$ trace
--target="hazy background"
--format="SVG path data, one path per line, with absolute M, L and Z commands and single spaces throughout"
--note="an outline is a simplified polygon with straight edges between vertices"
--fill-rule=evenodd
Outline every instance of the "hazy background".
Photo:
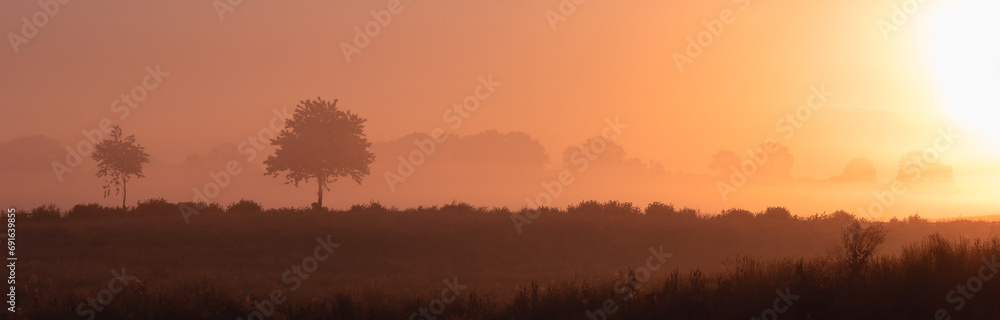
M 66 146 L 75 146 L 106 117 L 137 138 L 152 157 L 144 178 L 129 185 L 129 202 L 154 197 L 186 202 L 232 160 L 245 169 L 211 201 L 226 203 L 247 197 L 269 206 L 305 206 L 315 200 L 315 185 L 292 186 L 262 174 L 267 148 L 249 162 L 238 146 L 267 126 L 275 110 L 320 96 L 369 119 L 366 130 L 377 158 L 365 183 L 339 182 L 326 197 L 328 205 L 339 208 L 372 200 L 395 206 L 438 205 L 456 200 L 480 205 L 520 207 L 544 190 L 541 182 L 555 180 L 563 167 L 573 169 L 575 180 L 553 202 L 561 206 L 583 199 L 668 202 L 712 212 L 733 206 L 757 211 L 768 205 L 784 205 L 799 215 L 869 206 L 897 174 L 904 153 L 933 146 L 939 129 L 951 127 L 963 137 L 940 158 L 954 169 L 954 184 L 912 187 L 889 206 L 886 216 L 920 214 L 927 217 L 997 214 L 1000 204 L 994 195 L 1000 176 L 996 134 L 964 123 L 961 109 L 945 104 L 939 82 L 955 80 L 935 78 L 932 57 L 926 52 L 928 18 L 938 4 L 927 3 L 886 39 L 877 22 L 892 18 L 894 1 L 751 1 L 746 10 L 729 1 L 584 2 L 553 30 L 545 11 L 559 9 L 559 1 L 480 2 L 403 0 L 401 12 L 348 63 L 341 50 L 386 2 L 308 2 L 294 3 L 244 1 L 221 19 L 211 2 L 68 2 L 15 54 L 11 46 L 0 50 L 0 115 L 5 120 L 0 135 L 0 202 L 25 208 L 51 202 L 65 207 L 84 202 L 117 203 L 116 198 L 104 198 L 92 159 L 58 179 L 51 162 L 66 162 Z M 725 202 L 717 189 L 720 174 L 710 167 L 717 152 L 728 149 L 743 157 L 769 137 L 786 147 Z M 403 182 L 390 189 L 383 174 L 398 167 L 398 157 L 418 150 L 412 141 L 439 127 L 452 136 Z M 600 135 L 608 118 L 628 125 L 615 144 L 582 173 L 564 160 L 564 152 Z M 735 20 L 680 73 L 672 57 L 726 8 L 734 11 Z M 820 85 L 834 96 L 789 138 L 776 129 L 777 122 L 803 105 Z M 142 83 L 148 65 L 170 75 L 125 117 L 111 109 L 113 101 Z M 446 110 L 474 94 L 483 76 L 502 83 L 456 130 L 445 118 Z M 20 33 L 24 18 L 41 10 L 35 1 L 0 2 L 0 31 Z M 996 100 L 974 107 L 995 111 Z

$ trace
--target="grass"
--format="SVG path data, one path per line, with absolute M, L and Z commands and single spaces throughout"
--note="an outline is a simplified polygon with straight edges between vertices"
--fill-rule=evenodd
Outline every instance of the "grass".
M 776 206 L 757 213 L 735 208 L 711 215 L 658 203 L 641 210 L 629 203 L 588 201 L 564 209 L 547 207 L 519 236 L 509 215 L 529 213 L 501 208 L 481 208 L 463 203 L 400 210 L 373 203 L 358 205 L 346 211 L 305 208 L 264 209 L 248 200 L 228 205 L 206 205 L 186 224 L 175 205 L 155 198 L 128 210 L 81 204 L 66 212 L 49 205 L 18 217 L 18 314 L 25 319 L 86 319 L 76 308 L 108 287 L 112 270 L 124 268 L 136 278 L 95 315 L 97 319 L 245 319 L 274 290 L 282 291 L 287 300 L 272 307 L 268 319 L 409 319 L 414 312 L 431 307 L 447 287 L 443 281 L 457 279 L 466 289 L 444 308 L 438 319 L 585 319 L 610 301 L 617 309 L 608 319 L 729 319 L 761 317 L 784 289 L 800 297 L 777 319 L 932 319 L 941 308 L 953 319 L 1000 319 L 1000 277 L 987 282 L 957 311 L 959 293 L 948 300 L 949 291 L 968 284 L 988 260 L 1000 253 L 1000 241 L 992 235 L 995 223 L 958 220 L 932 223 L 918 217 L 871 224 L 861 223 L 845 211 L 799 218 Z M 328 236 L 342 245 L 294 290 L 282 278 L 283 272 L 313 256 L 317 237 Z M 674 255 L 645 281 L 637 281 L 637 270 L 647 261 L 649 247 L 662 246 Z M 632 293 L 620 289 L 631 279 L 639 284 Z

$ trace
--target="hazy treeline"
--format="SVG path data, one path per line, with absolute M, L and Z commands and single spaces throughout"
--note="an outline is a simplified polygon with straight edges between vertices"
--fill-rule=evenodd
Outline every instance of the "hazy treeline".
M 889 190 L 889 181 L 880 181 L 872 161 L 862 158 L 849 162 L 840 174 L 827 178 L 793 177 L 791 173 L 796 161 L 792 150 L 784 148 L 768 156 L 767 164 L 747 178 L 743 185 L 733 185 L 733 169 L 750 156 L 743 152 L 721 151 L 714 155 L 705 155 L 703 170 L 672 170 L 659 163 L 636 158 L 614 142 L 607 142 L 603 151 L 591 159 L 580 152 L 588 141 L 560 150 L 547 150 L 536 138 L 521 132 L 486 131 L 481 133 L 463 136 L 448 134 L 442 143 L 435 143 L 429 134 L 415 133 L 390 141 L 375 142 L 371 148 L 377 159 L 371 164 L 371 173 L 360 186 L 350 181 L 336 182 L 327 200 L 331 207 L 340 208 L 372 200 L 401 207 L 427 206 L 461 200 L 489 206 L 526 207 L 541 194 L 556 192 L 552 205 L 565 206 L 587 199 L 616 199 L 645 205 L 665 198 L 676 199 L 678 205 L 713 211 L 734 207 L 764 208 L 778 202 L 801 216 L 843 209 L 862 216 L 859 210 L 879 201 L 872 194 Z M 130 206 L 137 205 L 135 199 L 162 197 L 174 202 L 195 201 L 227 203 L 250 197 L 269 207 L 304 206 L 316 200 L 311 188 L 296 188 L 264 175 L 263 157 L 271 150 L 251 151 L 235 143 L 223 143 L 202 154 L 189 155 L 179 162 L 166 161 L 151 148 L 151 163 L 145 167 L 146 178 L 134 182 L 129 186 Z M 59 199 L 58 205 L 68 207 L 76 203 L 87 203 L 102 198 L 100 181 L 93 179 L 94 169 L 87 159 L 61 182 L 54 176 L 51 162 L 64 160 L 67 152 L 57 141 L 40 136 L 19 138 L 0 144 L 0 154 L 17 155 L 0 159 L 0 175 L 12 180 L 33 182 L 3 187 L 0 202 L 32 207 Z M 898 195 L 879 218 L 904 217 L 919 212 L 926 216 L 946 216 L 957 210 L 969 216 L 993 213 L 983 207 L 970 207 L 961 200 L 975 195 L 968 190 L 961 195 L 938 184 L 926 182 L 908 186 L 904 195 Z M 553 186 L 564 168 L 573 174 L 573 182 L 556 190 Z M 735 191 L 720 193 L 719 182 L 735 186 Z M 232 162 L 236 176 L 225 173 Z

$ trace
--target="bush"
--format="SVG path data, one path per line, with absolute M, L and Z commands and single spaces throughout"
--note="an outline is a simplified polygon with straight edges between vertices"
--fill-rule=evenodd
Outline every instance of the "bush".
M 540 216 L 545 215 L 564 213 L 558 208 L 556 207 L 541 206 L 534 208 L 530 208 L 524 207 L 516 213 L 522 217 L 528 217 L 534 219 Z
M 672 204 L 670 205 L 666 205 L 660 202 L 653 202 L 646 206 L 645 213 L 648 216 L 672 216 L 676 214 L 675 210 Z
M 734 209 L 724 210 L 718 215 L 714 218 L 726 220 L 735 220 L 748 221 L 752 220 L 755 216 L 752 212 L 744 209 L 740 209 L 732 208 Z
M 645 210 L 645 215 L 649 216 L 664 217 L 674 217 L 688 219 L 698 219 L 698 213 L 696 210 L 689 208 L 684 208 L 679 210 L 672 205 L 674 204 L 664 204 L 660 202 L 653 202 L 648 205 Z
M 630 202 L 621 202 L 613 200 L 605 203 L 602 208 L 605 213 L 613 215 L 637 215 L 641 214 L 642 210 Z
M 692 219 L 699 218 L 699 212 L 694 209 L 688 208 L 683 208 L 685 209 L 681 209 L 678 213 L 679 216 L 685 218 L 690 218 Z
M 395 211 L 396 210 L 391 210 L 380 203 L 376 201 L 371 201 L 367 204 L 363 204 L 359 205 L 357 204 L 352 206 L 350 210 L 352 212 L 359 212 L 372 213 L 374 212 L 383 213 L 391 211 Z
M 472 213 L 479 212 L 480 210 L 468 203 L 464 202 L 452 202 L 441 207 L 441 211 L 454 211 L 466 213 Z M 486 210 L 481 210 L 484 211 Z
M 905 222 L 909 224 L 916 224 L 927 223 L 928 221 L 929 220 L 923 218 L 918 214 L 913 214 L 905 219 Z
M 251 200 L 242 199 L 237 202 L 231 204 L 226 208 L 226 212 L 232 214 L 232 213 L 253 214 L 259 214 L 263 212 L 263 210 L 260 204 L 256 202 Z
M 494 207 L 487 212 L 490 214 L 500 214 L 509 215 L 514 213 L 508 208 L 509 207 L 504 206 L 505 207 Z
M 137 206 L 133 209 L 133 213 L 143 215 L 169 215 L 179 213 L 177 205 L 171 203 L 162 198 L 154 198 L 152 199 L 148 199 L 144 201 L 140 201 Z
M 76 205 L 67 213 L 67 217 L 72 218 L 97 217 L 100 216 L 106 212 L 104 208 L 99 204 L 94 203 L 88 204 L 80 204 Z
M 787 208 L 783 207 L 768 207 L 760 216 L 763 218 L 779 220 L 793 220 L 794 218 L 791 213 Z
M 84 205 L 75 205 L 71 210 L 66 213 L 66 218 L 90 218 L 113 217 L 123 217 L 127 216 L 127 211 L 119 207 L 104 207 L 97 203 L 91 203 Z
M 638 215 L 643 211 L 630 202 L 620 202 L 614 200 L 602 203 L 593 200 L 581 201 L 577 206 L 572 205 L 568 206 L 566 212 L 573 214 L 590 214 L 601 213 L 611 215 Z
M 602 204 L 597 201 L 591 200 L 582 201 L 576 205 L 570 205 L 567 207 L 566 212 L 571 214 L 592 213 L 598 213 L 602 211 Z
M 63 215 L 55 204 L 49 204 L 40 206 L 30 211 L 27 217 L 34 219 L 54 219 L 59 218 Z
M 841 240 L 844 251 L 844 255 L 845 265 L 849 273 L 855 273 L 861 270 L 867 263 L 877 249 L 885 240 L 888 231 L 884 225 L 879 223 L 863 223 L 857 220 L 854 220 L 846 225 L 842 232 Z
M 843 210 L 839 210 L 834 212 L 825 218 L 836 222 L 843 223 L 847 223 L 856 220 L 854 215 Z

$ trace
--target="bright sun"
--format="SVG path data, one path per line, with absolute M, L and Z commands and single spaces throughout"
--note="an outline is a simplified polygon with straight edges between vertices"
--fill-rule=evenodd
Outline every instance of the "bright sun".
M 1000 0 L 949 0 L 936 3 L 933 9 L 928 7 L 929 52 L 933 70 L 944 106 L 959 123 L 968 125 L 967 131 L 983 135 L 1000 144 L 1000 60 L 1000 21 L 997 17 L 1000 12 Z

